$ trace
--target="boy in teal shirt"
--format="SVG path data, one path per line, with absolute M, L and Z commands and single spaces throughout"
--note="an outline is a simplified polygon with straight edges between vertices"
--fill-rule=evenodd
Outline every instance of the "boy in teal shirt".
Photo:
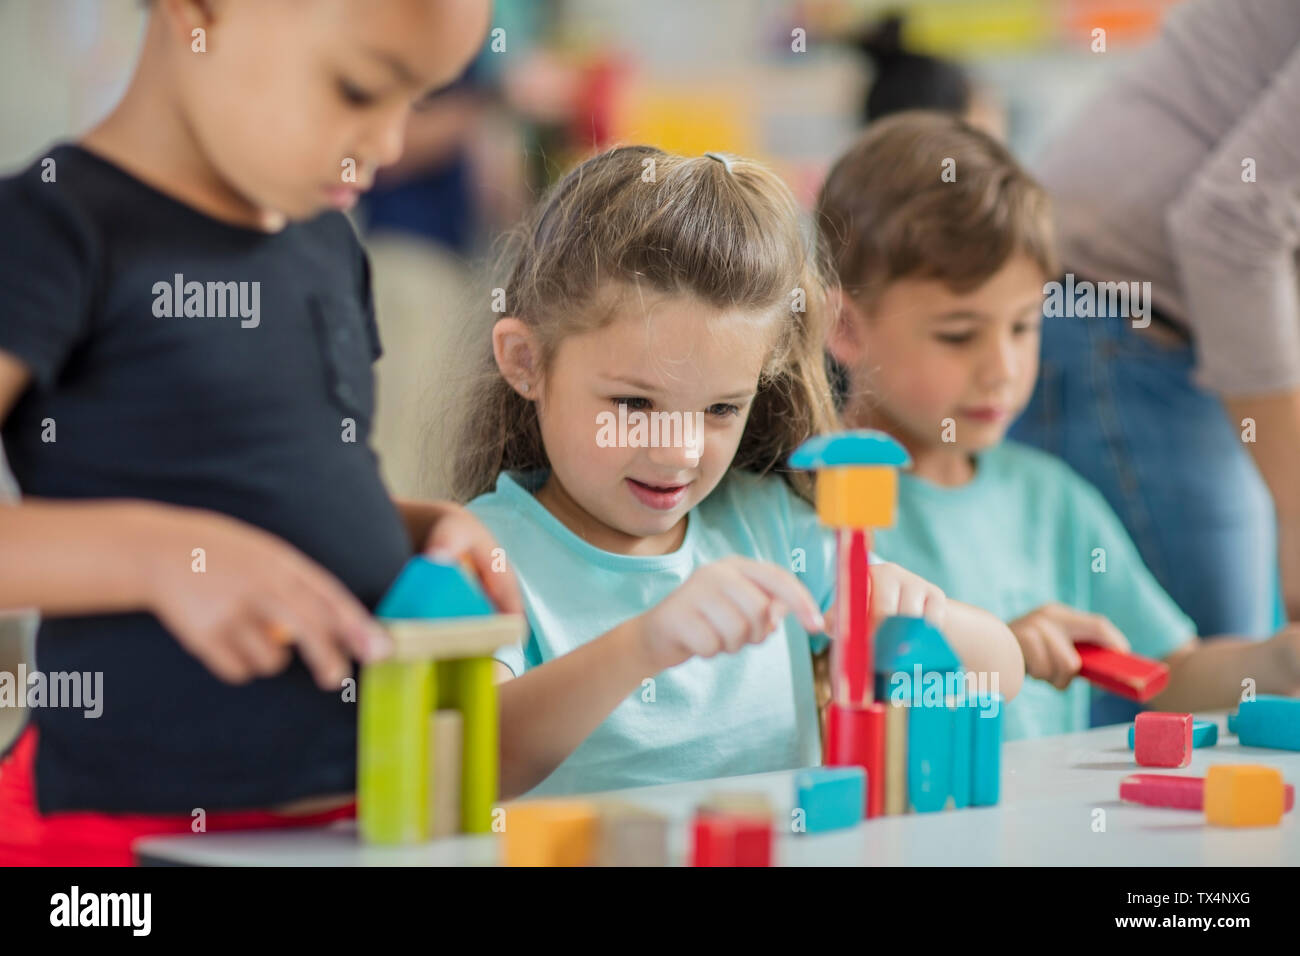
M 841 284 L 838 314 L 827 347 L 848 373 L 849 391 L 844 413 L 849 426 L 886 429 L 908 448 L 915 467 L 901 479 L 898 524 L 876 535 L 879 551 L 942 588 L 950 598 L 982 607 L 1006 619 L 1024 654 L 1027 678 L 1020 696 L 1006 707 L 1007 739 L 1086 729 L 1089 689 L 1076 677 L 1081 663 L 1073 642 L 1088 641 L 1162 660 L 1171 667 L 1169 686 L 1148 705 L 1157 710 L 1228 709 L 1248 687 L 1259 693 L 1300 694 L 1300 630 L 1288 627 L 1266 642 L 1225 639 L 1202 643 L 1193 625 L 1155 581 L 1102 496 L 1064 464 L 1044 453 L 1004 440 L 1006 430 L 1028 401 L 1036 381 L 1044 284 L 1056 274 L 1046 196 L 999 143 L 953 117 L 913 112 L 874 123 L 834 166 L 818 200 L 818 223 Z

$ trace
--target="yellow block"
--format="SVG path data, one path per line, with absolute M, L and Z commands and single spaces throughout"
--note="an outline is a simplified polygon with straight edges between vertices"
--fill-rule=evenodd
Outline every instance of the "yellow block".
M 509 804 L 505 810 L 505 838 L 504 861 L 506 866 L 588 866 L 593 864 L 599 831 L 599 815 L 595 805 L 582 801 L 536 800 Z
M 885 466 L 834 466 L 821 469 L 817 472 L 816 487 L 817 513 L 822 523 L 833 528 L 879 528 L 890 527 L 894 524 L 897 495 L 897 469 Z
M 1206 778 L 1204 801 L 1207 823 L 1221 826 L 1271 826 L 1281 823 L 1284 807 L 1284 784 L 1281 772 L 1274 768 L 1256 765 L 1215 765 L 1210 768 Z

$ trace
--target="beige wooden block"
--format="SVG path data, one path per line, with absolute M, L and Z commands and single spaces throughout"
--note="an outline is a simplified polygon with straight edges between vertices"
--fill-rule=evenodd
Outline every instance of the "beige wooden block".
M 495 614 L 482 616 L 431 620 L 381 619 L 381 623 L 394 642 L 393 660 L 449 660 L 491 656 L 498 648 L 518 641 L 526 632 L 526 619 L 520 614 Z
M 668 865 L 668 840 L 669 820 L 661 814 L 640 807 L 610 802 L 599 802 L 600 830 L 595 865 L 610 867 L 627 866 L 650 867 L 663 867 Z
M 462 750 L 463 722 L 462 715 L 457 710 L 439 710 L 430 715 L 430 758 L 428 762 L 430 777 L 429 787 L 431 835 L 435 839 L 458 834 L 461 829 L 460 799 L 462 776 Z
M 908 708 L 902 704 L 887 703 L 885 707 L 885 776 L 884 815 L 899 815 L 905 813 L 907 808 L 907 774 Z

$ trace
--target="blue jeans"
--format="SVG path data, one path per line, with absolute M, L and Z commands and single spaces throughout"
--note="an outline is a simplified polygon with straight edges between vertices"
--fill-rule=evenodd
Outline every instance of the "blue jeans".
M 1241 439 L 1240 427 L 1230 423 L 1220 399 L 1193 384 L 1193 347 L 1161 344 L 1134 330 L 1129 319 L 1053 317 L 1044 320 L 1040 376 L 1030 403 L 1009 436 L 1059 456 L 1099 489 L 1120 518 L 1156 579 L 1195 623 L 1200 635 L 1266 636 L 1276 629 L 1282 616 L 1276 553 L 1276 525 L 1271 497 Z M 1092 725 L 1133 720 L 1137 706 L 1108 694 L 1094 698 Z

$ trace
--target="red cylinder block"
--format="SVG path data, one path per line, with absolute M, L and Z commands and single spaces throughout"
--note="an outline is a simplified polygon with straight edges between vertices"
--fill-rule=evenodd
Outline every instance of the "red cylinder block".
M 875 703 L 863 708 L 844 707 L 832 701 L 827 714 L 827 743 L 824 763 L 829 766 L 861 766 L 866 770 L 867 778 L 865 814 L 869 818 L 882 815 L 884 803 L 885 730 L 885 709 L 883 704 Z

